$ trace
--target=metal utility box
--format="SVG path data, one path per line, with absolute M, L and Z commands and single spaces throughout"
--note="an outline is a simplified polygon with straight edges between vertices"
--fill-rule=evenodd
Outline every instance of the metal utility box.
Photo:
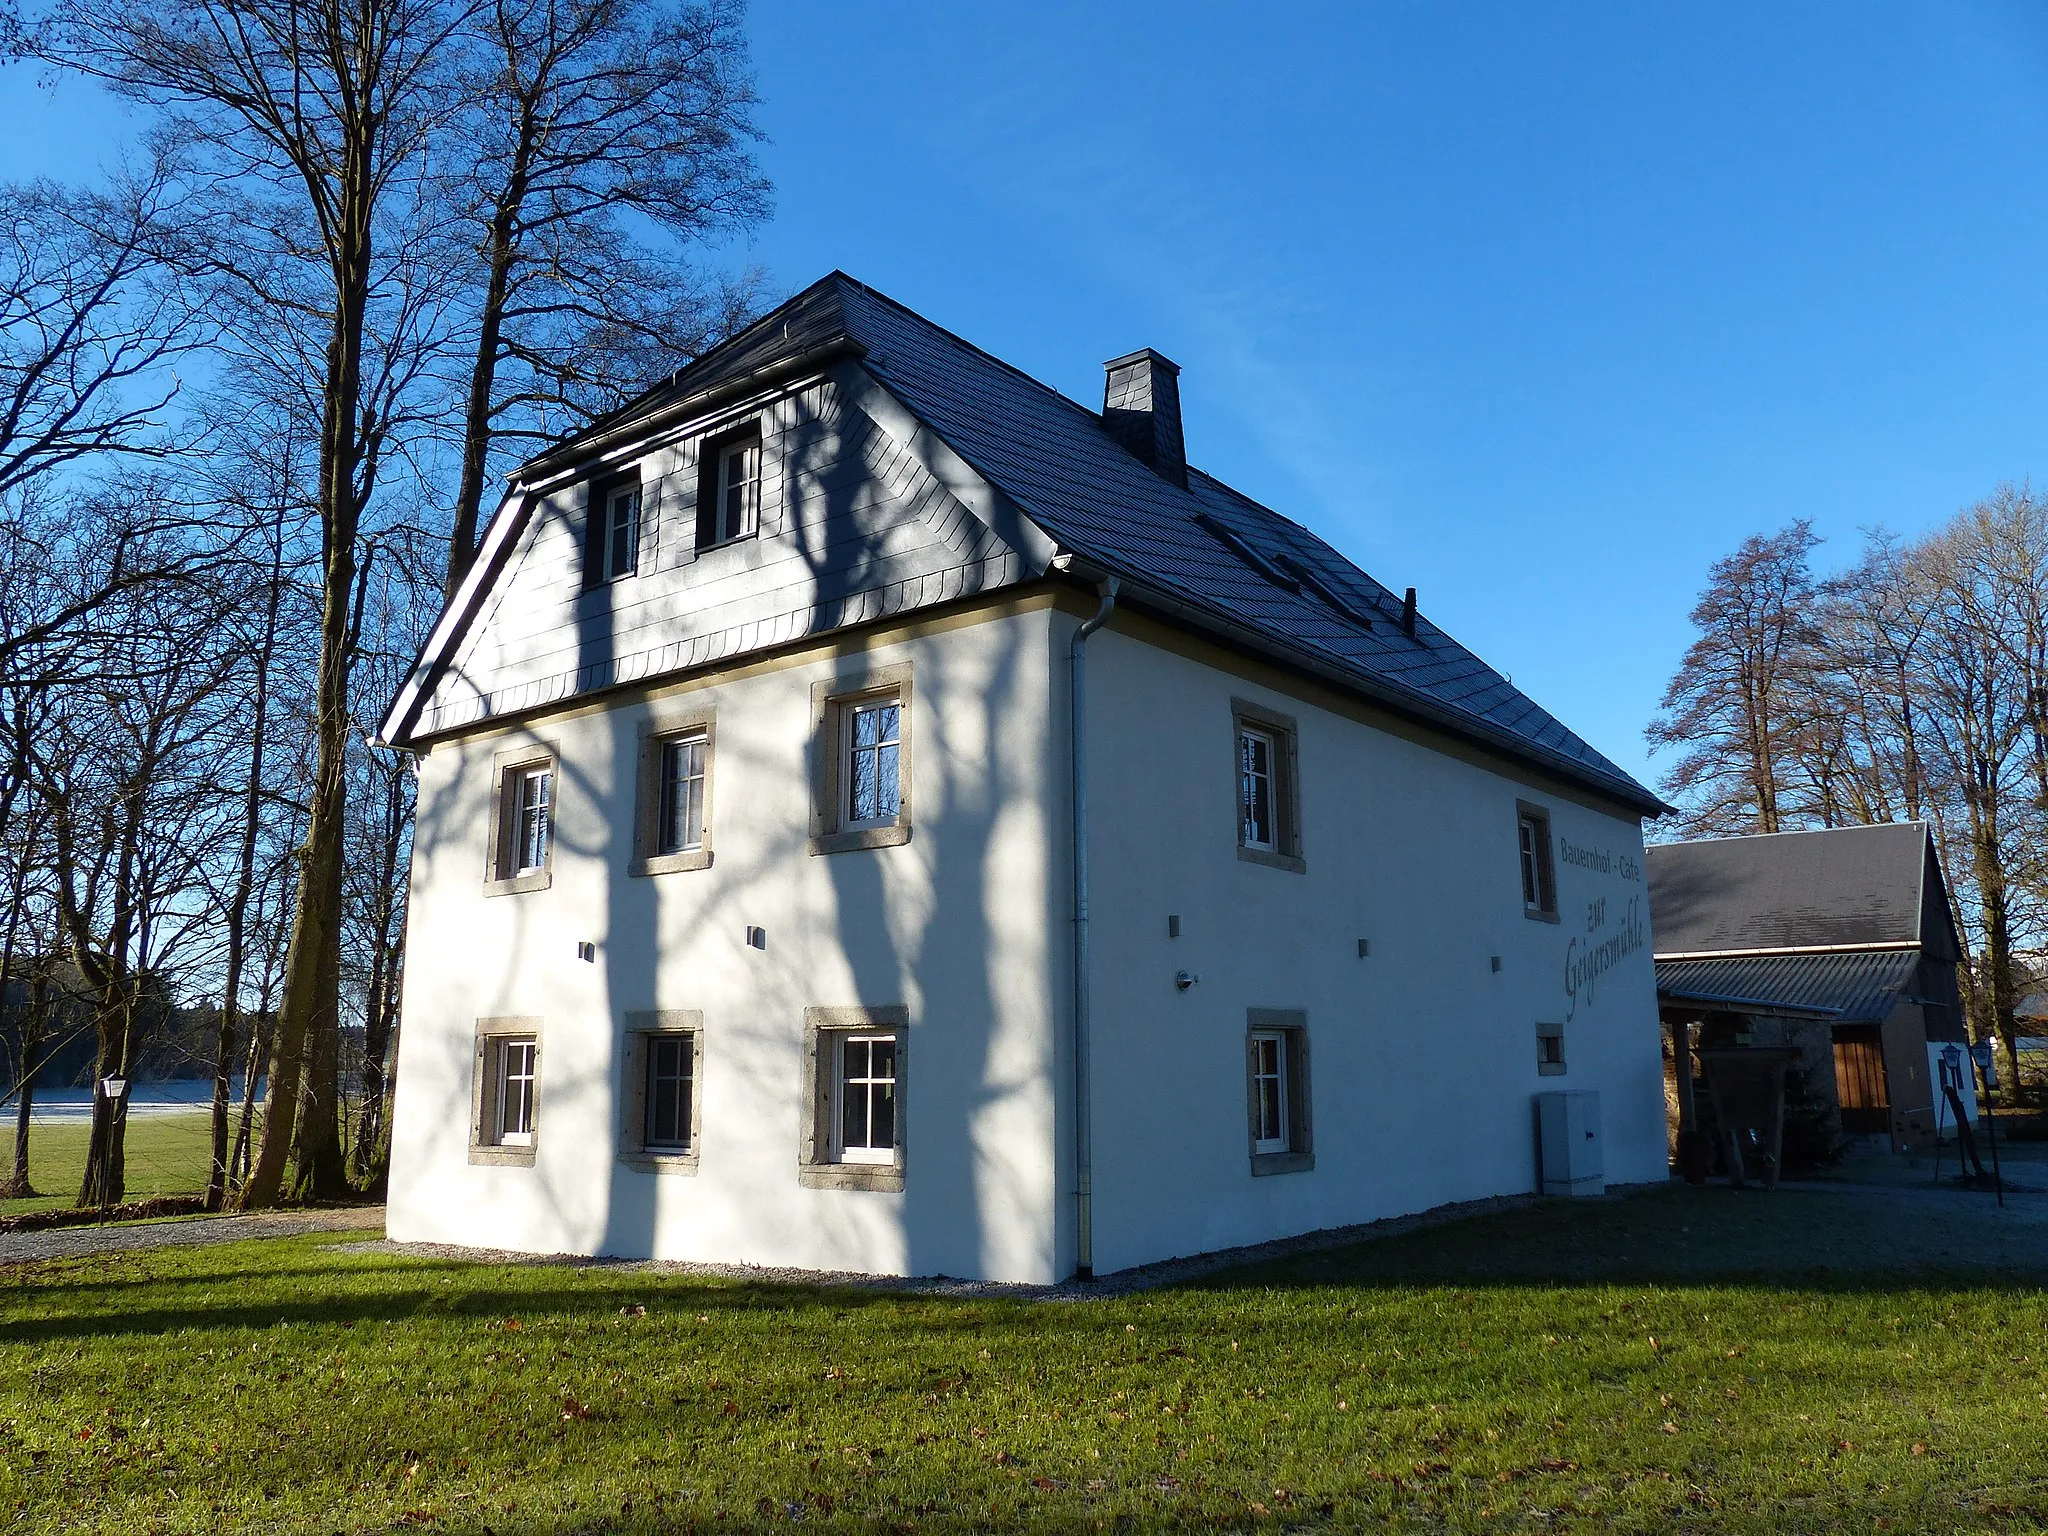
M 1545 1092 L 1537 1095 L 1541 1189 L 1545 1195 L 1596 1196 L 1605 1194 L 1604 1155 L 1597 1090 Z

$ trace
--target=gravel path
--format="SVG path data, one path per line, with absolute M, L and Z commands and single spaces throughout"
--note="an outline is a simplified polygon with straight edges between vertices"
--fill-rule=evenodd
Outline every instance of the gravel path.
M 128 1222 L 0 1234 L 0 1265 L 172 1246 L 198 1246 L 251 1239 L 300 1235 L 307 1232 L 382 1229 L 384 1214 L 382 1206 L 313 1210 L 297 1210 L 248 1215 Z
M 347 1251 L 449 1259 L 470 1263 L 556 1265 L 624 1272 L 727 1278 L 762 1284 L 821 1285 L 953 1297 L 997 1296 L 1056 1301 L 1102 1300 L 1188 1280 L 1219 1270 L 1404 1233 L 1484 1213 L 1512 1209 L 1535 1203 L 1540 1197 L 1530 1194 L 1498 1197 L 1440 1207 L 1430 1211 L 1249 1246 L 1163 1261 L 1102 1276 L 1085 1283 L 1070 1281 L 1051 1286 L 963 1279 L 944 1275 L 909 1277 L 726 1264 L 597 1258 L 568 1254 L 542 1255 L 440 1244 L 402 1243 L 381 1239 L 343 1245 Z

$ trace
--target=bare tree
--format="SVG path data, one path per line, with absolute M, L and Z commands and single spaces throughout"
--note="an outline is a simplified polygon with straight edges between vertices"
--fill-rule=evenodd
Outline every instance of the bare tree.
M 1929 763 L 1944 796 L 1956 807 L 1964 854 L 1957 883 L 1970 894 L 1965 925 L 1978 935 L 1976 963 L 1964 978 L 1979 1037 L 1994 1036 L 2005 1044 L 2015 1080 L 2017 1075 L 2014 1011 L 2020 989 L 2016 952 L 2037 922 L 2021 872 L 2037 867 L 2044 824 L 2033 776 L 2038 677 L 2031 660 L 2030 617 L 2048 580 L 2048 513 L 2023 490 L 2005 487 L 1960 514 L 1914 553 L 1933 601 L 1920 656 Z
M 433 306 L 415 287 L 393 284 L 388 264 L 393 219 L 424 206 L 418 186 L 430 134 L 459 103 L 453 42 L 471 18 L 472 0 L 355 0 L 339 6 L 287 0 L 59 0 L 33 45 L 43 57 L 92 75 L 120 94 L 162 108 L 166 129 L 214 182 L 232 193 L 247 263 L 223 255 L 218 272 L 241 292 L 249 317 L 286 335 L 319 337 L 317 386 L 320 627 L 314 763 L 292 943 L 286 961 L 261 1146 L 241 1198 L 246 1206 L 270 1205 L 284 1189 L 311 1043 L 316 1053 L 338 1028 L 344 773 L 350 718 L 351 617 L 360 560 L 359 536 L 392 426 L 364 372 L 374 326 L 414 328 Z M 300 1187 L 327 1194 L 343 1186 L 338 1140 L 316 1136 L 297 1172 Z
M 1645 732 L 1653 747 L 1679 747 L 1683 753 L 1662 780 L 1666 791 L 1683 804 L 1686 826 L 1696 832 L 1773 832 L 1780 829 L 1793 698 L 1800 677 L 1811 667 L 1818 632 L 1812 611 L 1817 591 L 1808 558 L 1817 541 L 1807 520 L 1799 520 L 1772 537 L 1752 536 L 1735 554 L 1716 562 L 1691 618 L 1700 632 L 1662 698 L 1663 714 Z
M 483 273 L 475 299 L 475 339 L 463 413 L 462 454 L 445 590 L 451 598 L 473 558 L 493 449 L 501 440 L 528 441 L 564 430 L 630 396 L 734 329 L 754 305 L 754 281 L 726 282 L 691 266 L 683 245 L 751 223 L 766 210 L 766 188 L 751 158 L 753 92 L 739 7 L 728 0 L 495 0 L 476 15 L 476 107 L 467 124 L 474 150 L 471 181 Z M 667 249 L 651 244 L 640 231 L 668 237 Z

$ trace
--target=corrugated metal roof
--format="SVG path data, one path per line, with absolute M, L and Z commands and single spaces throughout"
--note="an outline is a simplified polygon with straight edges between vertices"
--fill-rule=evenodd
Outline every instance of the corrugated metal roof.
M 844 338 L 865 350 L 862 363 L 962 457 L 1070 553 L 1149 584 L 1198 612 L 1272 638 L 1341 674 L 1384 685 L 1380 694 L 1414 698 L 1449 724 L 1650 813 L 1663 809 L 1658 798 L 1438 628 L 1419 617 L 1412 637 L 1399 625 L 1400 599 L 1308 530 L 1193 468 L 1185 490 L 1156 473 L 1117 442 L 1097 414 L 841 273 L 833 273 L 630 405 L 542 457 L 560 463 L 580 438 L 620 433 L 636 421 L 757 374 L 780 358 L 810 353 Z M 1231 546 L 1235 538 L 1281 568 L 1291 560 L 1310 580 L 1282 584 Z M 1222 531 L 1201 526 L 1205 513 Z
M 1724 1000 L 1733 1011 L 1769 1012 L 1769 1006 L 1740 1007 L 1742 1002 L 1832 1012 L 1839 1022 L 1882 1022 L 1912 979 L 1921 957 L 1917 948 L 1828 954 L 1748 956 L 1682 961 L 1658 960 L 1656 969 L 1659 997 L 1677 1001 Z

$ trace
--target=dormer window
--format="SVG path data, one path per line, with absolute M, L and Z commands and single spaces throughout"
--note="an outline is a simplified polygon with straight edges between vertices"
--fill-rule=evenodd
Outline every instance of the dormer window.
M 760 521 L 762 446 L 758 428 L 750 428 L 712 440 L 705 445 L 700 484 L 698 547 L 706 548 L 748 537 L 758 532 Z
M 607 494 L 604 516 L 603 578 L 608 582 L 632 574 L 636 570 L 640 519 L 640 487 L 636 482 L 613 486 Z
M 642 526 L 642 486 L 636 470 L 623 475 L 594 483 L 590 492 L 584 552 L 583 584 L 586 589 L 604 586 L 637 573 Z

